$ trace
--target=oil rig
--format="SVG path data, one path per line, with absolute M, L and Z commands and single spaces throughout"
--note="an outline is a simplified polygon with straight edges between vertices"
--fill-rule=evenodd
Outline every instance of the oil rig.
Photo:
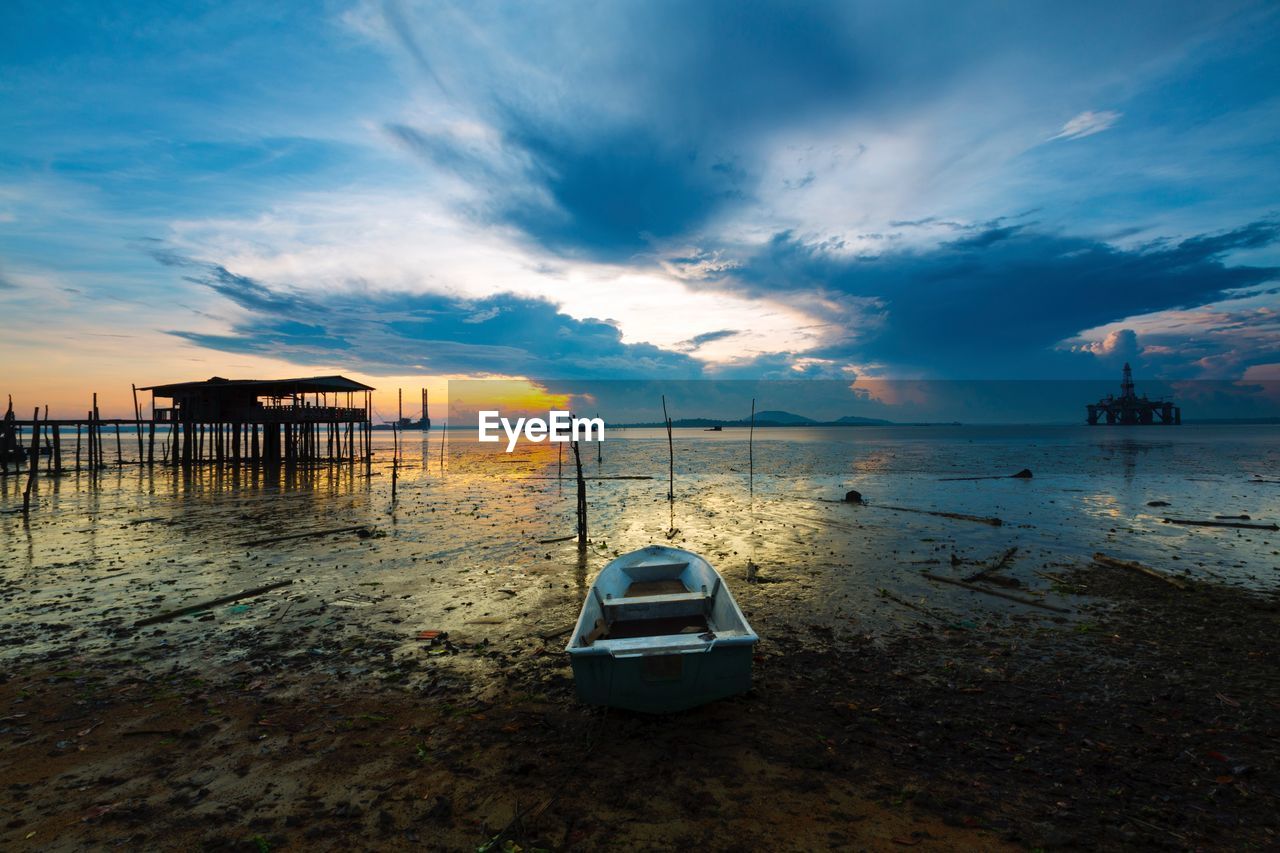
M 1181 409 L 1170 400 L 1150 399 L 1144 395 L 1140 397 L 1136 394 L 1130 364 L 1124 363 L 1120 397 L 1109 394 L 1096 403 L 1087 405 L 1087 424 L 1092 425 L 1181 425 Z

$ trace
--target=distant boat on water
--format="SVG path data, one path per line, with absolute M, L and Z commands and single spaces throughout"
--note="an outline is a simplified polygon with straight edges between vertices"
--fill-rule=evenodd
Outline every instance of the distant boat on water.
M 655 544 L 618 557 L 605 566 L 592 584 L 567 647 L 579 698 L 586 703 L 652 713 L 675 712 L 747 691 L 751 685 L 754 645 L 759 641 L 718 572 L 703 558 L 691 552 Z

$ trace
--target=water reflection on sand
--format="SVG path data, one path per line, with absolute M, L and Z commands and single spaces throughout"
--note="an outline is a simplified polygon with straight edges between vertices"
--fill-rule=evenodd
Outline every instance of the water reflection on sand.
M 580 554 L 572 541 L 545 542 L 574 533 L 574 489 L 570 454 L 553 445 L 523 445 L 513 455 L 451 433 L 442 462 L 440 432 L 404 436 L 395 503 L 391 498 L 391 434 L 378 434 L 371 477 L 362 463 L 273 470 L 205 466 L 189 471 L 131 465 L 107 470 L 93 484 L 86 473 L 40 480 L 36 511 L 23 523 L 19 477 L 6 477 L 0 502 L 3 555 L 0 654 L 11 657 L 41 650 L 90 651 L 139 618 L 283 577 L 295 580 L 288 589 L 206 622 L 184 620 L 138 641 L 198 653 L 200 636 L 240 625 L 287 632 L 298 615 L 325 607 L 351 607 L 372 628 L 411 635 L 423 627 L 501 640 L 556 630 L 572 621 L 590 579 L 611 556 L 654 542 L 670 542 L 705 554 L 721 570 L 764 635 L 772 618 L 810 617 L 872 634 L 913 616 L 878 594 L 879 589 L 948 608 L 958 615 L 978 611 L 1039 619 L 1053 614 L 931 583 L 919 571 L 952 572 L 953 554 L 964 570 L 1018 546 L 1010 571 L 1026 592 L 1063 605 L 1039 572 L 1084 561 L 1096 550 L 1209 579 L 1269 589 L 1280 577 L 1280 535 L 1266 531 L 1178 527 L 1162 520 L 1246 514 L 1266 522 L 1280 517 L 1280 486 L 1249 480 L 1280 468 L 1275 427 L 1184 427 L 1174 430 L 1053 427 L 991 427 L 760 429 L 755 434 L 754 490 L 748 489 L 747 431 L 677 431 L 675 505 L 667 502 L 667 437 L 657 430 L 612 431 L 602 455 L 583 453 L 587 477 L 649 476 L 654 479 L 588 479 L 590 549 Z M 344 533 L 252 546 L 244 544 L 281 535 L 362 526 L 377 528 L 372 539 Z M 885 504 L 1003 519 L 1002 527 L 886 510 Z M 1034 479 L 943 480 L 952 477 L 1011 473 L 1032 468 Z M 860 507 L 839 502 L 847 489 L 859 489 L 871 503 Z

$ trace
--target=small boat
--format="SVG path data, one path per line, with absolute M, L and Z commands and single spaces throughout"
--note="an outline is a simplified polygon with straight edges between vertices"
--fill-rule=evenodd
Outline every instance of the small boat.
M 618 557 L 605 566 L 593 582 L 567 646 L 579 698 L 586 703 L 652 713 L 676 712 L 747 691 L 751 685 L 754 647 L 758 639 L 719 574 L 705 559 L 691 552 L 656 544 Z
M 712 426 L 705 429 L 704 431 L 713 431 L 718 432 L 723 431 L 723 427 L 718 425 Z

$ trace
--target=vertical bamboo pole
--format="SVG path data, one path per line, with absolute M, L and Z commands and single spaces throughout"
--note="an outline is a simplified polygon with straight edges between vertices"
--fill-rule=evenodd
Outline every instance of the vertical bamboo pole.
M 754 466 L 753 443 L 754 425 L 755 407 L 756 401 L 752 398 L 751 413 L 749 433 L 749 494 L 753 496 L 754 488 Z
M 60 475 L 62 472 L 60 439 L 60 427 L 55 423 L 51 428 L 53 441 L 52 452 L 53 465 L 54 473 Z
M 95 438 L 95 444 L 97 456 L 97 469 L 100 471 L 106 467 L 102 420 L 99 407 L 95 403 L 93 415 Z
M 571 441 L 575 461 L 577 485 L 577 527 L 578 547 L 580 551 L 586 550 L 588 533 L 587 522 L 587 509 L 585 480 L 583 474 L 580 450 L 578 441 Z
M 154 450 L 156 429 L 155 402 L 155 393 L 152 389 L 151 396 L 148 447 L 148 464 L 154 464 Z
M 141 411 L 138 399 L 136 384 L 131 384 L 132 393 L 135 412 L 135 423 L 137 435 L 138 455 L 138 463 L 142 464 L 144 457 Z
M 23 504 L 23 511 L 24 519 L 29 513 L 31 495 L 34 489 L 38 474 L 39 448 L 39 438 L 40 434 L 39 423 L 39 407 L 37 406 L 33 413 L 32 441 L 30 451 L 30 458 L 28 472 L 28 480 L 24 491 Z
M 49 451 L 49 457 L 46 463 L 46 474 L 51 473 L 53 466 L 52 437 L 49 431 L 49 409 L 47 403 L 44 408 L 44 424 L 41 429 L 45 449 Z
M 669 485 L 668 500 L 674 502 L 674 456 L 672 432 L 672 422 L 668 415 L 665 400 L 665 394 L 662 397 L 662 404 L 669 446 Z
M 75 465 L 75 469 L 78 473 L 80 470 L 81 448 L 81 424 L 77 420 L 76 427 Z

